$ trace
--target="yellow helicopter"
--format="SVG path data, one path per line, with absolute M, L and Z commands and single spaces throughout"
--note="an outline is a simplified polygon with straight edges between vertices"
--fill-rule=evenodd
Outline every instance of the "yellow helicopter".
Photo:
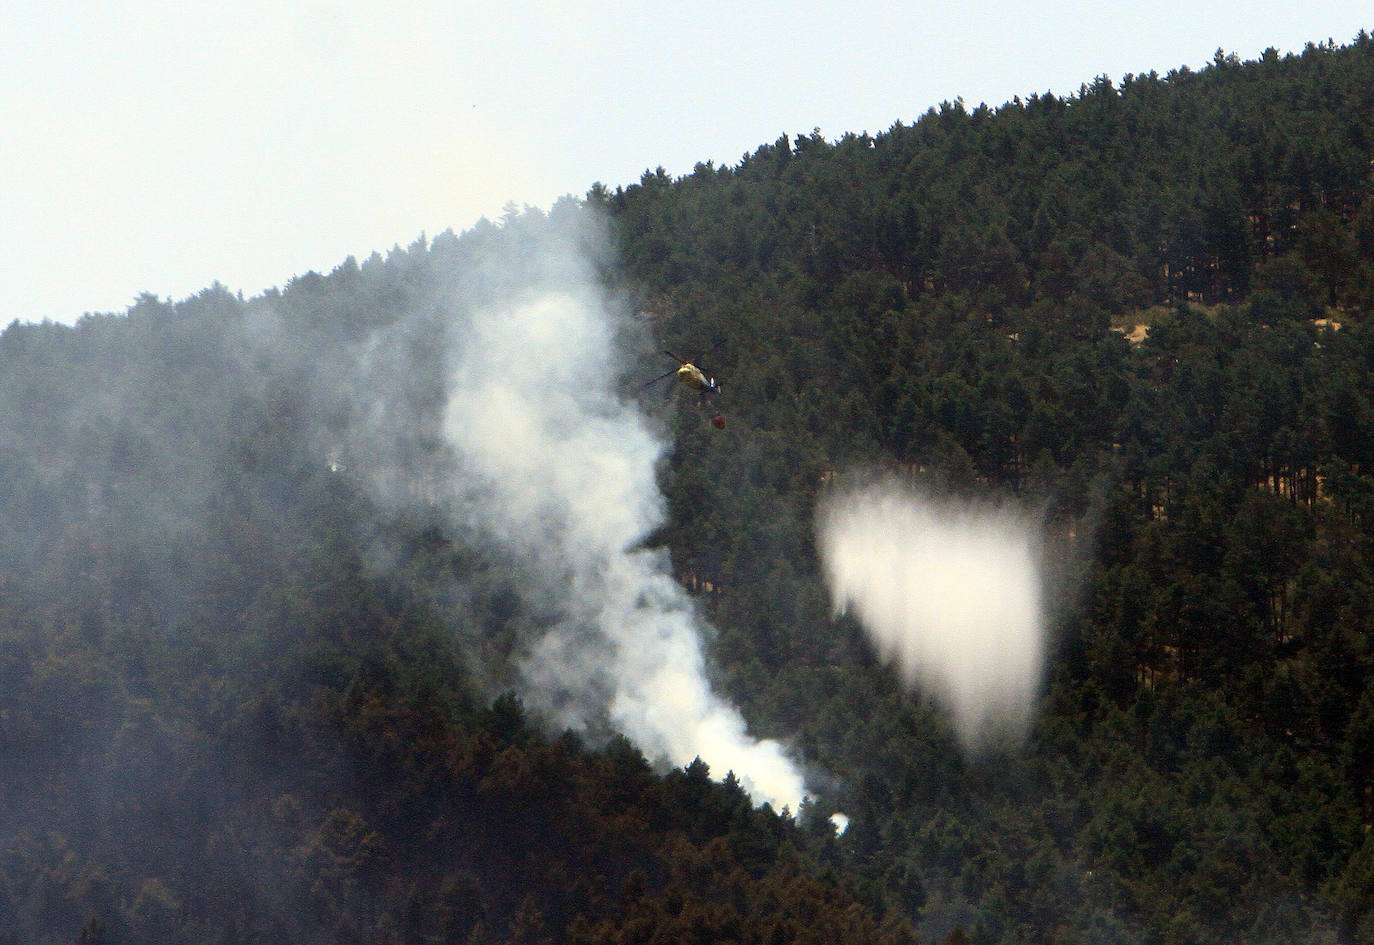
M 648 387 L 658 382 L 675 375 L 679 382 L 702 397 L 719 394 L 721 388 L 715 378 L 710 376 L 694 363 L 677 355 L 670 351 L 665 350 L 665 354 L 677 361 L 680 366 L 646 382 L 643 386 Z M 724 427 L 723 415 L 717 414 L 710 418 L 713 425 L 718 429 Z

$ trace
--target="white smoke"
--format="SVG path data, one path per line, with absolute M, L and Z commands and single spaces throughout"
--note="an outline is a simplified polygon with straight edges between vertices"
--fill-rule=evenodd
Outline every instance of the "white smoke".
M 568 728 L 612 724 L 649 755 L 683 766 L 700 756 L 719 777 L 731 769 L 756 801 L 796 810 L 804 792 L 803 779 L 777 742 L 752 739 L 738 711 L 710 690 L 702 646 L 703 626 L 692 601 L 672 578 L 666 553 L 642 547 L 645 540 L 665 520 L 666 504 L 656 484 L 655 467 L 667 449 L 635 405 L 621 395 L 617 334 L 627 316 L 607 295 L 576 248 L 582 239 L 541 240 L 534 251 L 551 255 L 529 268 L 541 274 L 535 283 L 476 306 L 455 338 L 444 433 L 455 454 L 457 510 L 464 523 L 493 537 L 520 566 L 524 593 L 545 614 L 549 629 L 532 647 L 523 667 L 525 701 Z
M 837 613 L 851 607 L 884 658 L 896 662 L 908 684 L 917 684 L 947 704 L 964 747 L 974 751 L 996 734 L 1024 734 L 1041 676 L 1044 633 L 1037 531 L 1030 517 L 1007 508 L 937 500 L 886 482 L 829 496 L 818 512 L 818 539 L 823 568 Z

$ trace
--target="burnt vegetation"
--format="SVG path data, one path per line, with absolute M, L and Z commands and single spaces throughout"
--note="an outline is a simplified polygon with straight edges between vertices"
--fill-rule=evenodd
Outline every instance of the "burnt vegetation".
M 73 327 L 12 323 L 0 339 L 0 942 L 974 942 L 1374 942 L 1374 182 L 1374 39 L 1245 61 L 1220 53 L 1206 69 L 1095 80 L 1067 98 L 1044 93 L 993 108 L 952 102 L 878 135 L 787 135 L 728 166 L 645 174 L 639 183 L 426 240 L 245 300 L 217 286 L 175 304 L 144 295 L 123 314 L 86 316 Z M 695 410 L 668 411 L 683 461 L 661 470 L 672 518 L 657 536 L 720 632 L 710 646 L 719 684 L 759 732 L 789 740 L 825 794 L 793 812 L 754 807 L 736 780 L 701 764 L 658 771 L 629 742 L 552 735 L 491 683 L 538 624 L 482 544 L 428 513 L 444 364 L 422 334 L 406 377 L 354 376 L 359 351 L 380 331 L 442 331 L 448 298 L 481 250 L 588 207 L 610 219 L 618 251 L 605 279 L 633 295 L 659 338 L 709 347 L 731 423 L 717 431 Z M 1037 724 L 1023 748 L 968 762 L 938 710 L 877 662 L 850 621 L 832 619 L 810 531 L 816 496 L 835 471 L 862 461 L 938 489 L 1016 494 L 1043 505 L 1052 541 L 1055 640 Z M 406 501 L 385 504 L 328 447 L 373 384 L 397 390 L 420 423 L 407 434 L 415 472 L 390 484 Z

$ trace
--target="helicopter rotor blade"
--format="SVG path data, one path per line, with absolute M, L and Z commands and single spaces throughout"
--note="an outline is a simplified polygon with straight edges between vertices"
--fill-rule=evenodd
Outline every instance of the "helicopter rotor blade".
M 703 359 L 710 357 L 721 345 L 721 342 L 718 340 L 704 351 L 700 353 L 699 357 L 691 363 L 692 363 L 709 376 L 714 373 L 702 364 Z
M 677 374 L 677 369 L 665 373 L 649 381 L 645 382 L 642 386 L 647 388 L 657 382 L 674 375 Z
M 672 352 L 665 349 L 664 353 L 671 357 L 677 361 L 681 364 L 685 364 L 690 363 L 685 359 L 680 357 Z

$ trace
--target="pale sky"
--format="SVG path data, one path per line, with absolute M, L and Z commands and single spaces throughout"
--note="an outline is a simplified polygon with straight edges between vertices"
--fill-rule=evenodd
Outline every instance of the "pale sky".
M 1091 79 L 1205 66 L 1218 48 L 1252 60 L 1269 47 L 1296 53 L 1308 42 L 1347 44 L 1374 22 L 1367 0 L 1209 0 L 1125 5 L 1064 0 L 786 3 L 770 0 L 506 2 L 191 0 L 7 0 L 0 8 L 0 328 L 14 320 L 73 322 L 85 312 L 122 312 L 144 291 L 176 301 L 218 281 L 251 297 L 311 269 L 326 273 L 343 261 L 499 216 L 507 203 L 547 208 L 562 194 L 581 196 L 598 180 L 613 189 L 660 165 L 676 178 L 706 159 L 725 166 L 784 134 L 881 132 L 954 98 L 994 106 L 1041 91 L 1070 96 Z

